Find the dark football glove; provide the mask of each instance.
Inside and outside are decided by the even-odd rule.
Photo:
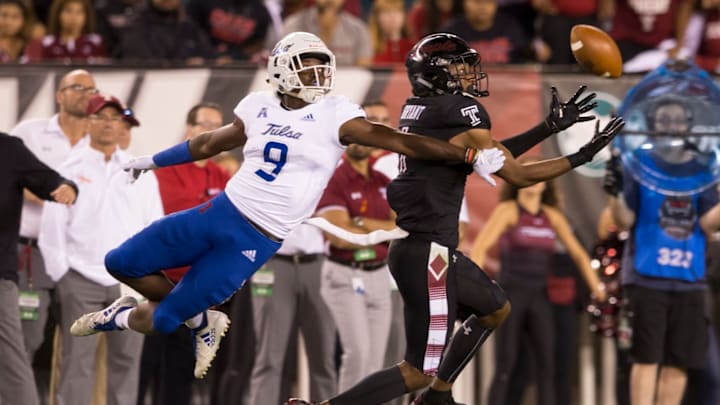
[[[588,86],[582,85],[568,101],[563,103],[560,100],[556,87],[551,87],[552,97],[550,105],[550,112],[545,121],[549,128],[554,132],[558,132],[566,129],[578,122],[588,121],[594,119],[595,115],[581,115],[592,110],[597,106],[597,102],[593,101],[596,96],[594,92],[586,96],[582,100],[577,101]]]
[[[595,155],[603,148],[610,143],[615,136],[621,131],[625,124],[622,117],[614,117],[600,132],[599,125],[599,121],[596,121],[596,125],[595,134],[589,142],[580,148],[578,152],[570,155],[568,157],[573,168],[577,167],[592,160]]]
[[[606,171],[603,180],[603,189],[608,195],[616,197],[623,189],[623,178],[620,158],[614,154],[606,163]]]

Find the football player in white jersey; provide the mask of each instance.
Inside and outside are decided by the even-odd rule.
[[[137,158],[124,167],[136,176],[147,170],[208,158],[224,151],[243,146],[245,162],[228,184],[225,192],[197,207],[167,216],[149,226],[107,254],[105,262],[109,273],[145,296],[149,301],[140,304],[132,297],[122,297],[104,310],[83,315],[71,326],[72,335],[83,336],[105,331],[131,329],[143,333],[170,333],[184,322],[194,331],[196,339],[196,378],[204,376],[229,325],[229,319],[223,313],[207,309],[228,299],[263,264],[271,257],[291,230],[311,215],[347,144],[354,143],[382,148],[417,158],[465,162],[487,181],[494,183],[490,175],[502,167],[505,157],[499,149],[462,148],[446,142],[400,132],[384,125],[368,122],[360,106],[343,97],[326,95],[332,90],[335,67],[334,56],[321,40],[313,34],[298,32],[290,34],[277,43],[268,61],[268,81],[276,91],[251,93],[241,100],[234,111],[236,116],[233,122],[154,155]],[[172,285],[159,270],[188,265],[192,266],[179,285]]]

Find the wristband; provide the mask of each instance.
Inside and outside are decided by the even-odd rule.
[[[477,159],[478,153],[478,149],[474,148],[466,148],[464,162],[469,165],[473,165]]]
[[[178,144],[163,151],[159,152],[152,157],[153,163],[158,167],[163,167],[175,165],[192,162],[194,160],[191,154],[188,139],[188,141]]]

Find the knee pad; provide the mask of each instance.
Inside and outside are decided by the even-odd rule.
[[[162,305],[158,305],[153,314],[153,329],[158,332],[162,334],[168,334],[173,332],[181,325],[184,320],[179,320],[174,316],[170,313],[164,309]]]

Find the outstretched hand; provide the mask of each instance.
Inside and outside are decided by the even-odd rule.
[[[591,111],[597,106],[597,102],[595,101],[596,93],[592,92],[579,101],[578,100],[588,86],[582,85],[568,101],[564,102],[560,101],[557,88],[551,87],[552,97],[550,107],[550,112],[545,121],[549,128],[554,132],[558,132],[568,128],[578,122],[590,121],[596,117],[593,115],[581,115]]]
[[[621,131],[625,124],[622,117],[613,117],[601,131],[599,121],[596,121],[595,133],[591,140],[577,151],[584,163],[591,161],[595,155],[612,141],[617,134]]]
[[[143,173],[147,171],[156,169],[157,167],[155,164],[151,155],[146,155],[134,158],[133,158],[127,162],[122,165],[122,169],[131,174],[132,178],[131,180],[134,181]]]

